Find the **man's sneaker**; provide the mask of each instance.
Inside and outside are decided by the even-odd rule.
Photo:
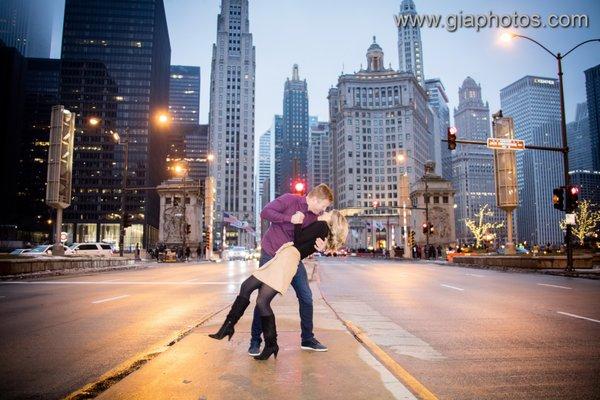
[[[260,343],[251,343],[249,348],[248,350],[248,354],[251,356],[256,356],[260,355],[261,351],[260,350]]]
[[[324,352],[328,350],[328,348],[322,344],[317,340],[313,338],[313,339],[308,340],[301,343],[301,349],[305,350],[321,352]]]

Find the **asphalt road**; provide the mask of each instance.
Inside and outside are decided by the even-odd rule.
[[[326,298],[344,319],[353,321],[402,366],[441,399],[600,399],[600,281],[521,273],[512,273],[445,266],[425,263],[402,263],[353,258],[326,259],[319,265],[320,285]]]
[[[326,298],[342,318],[352,321],[404,368],[441,399],[600,399],[600,281],[532,274],[510,273],[426,264],[349,258],[322,259],[318,268],[319,285]],[[165,345],[175,334],[195,325],[206,316],[229,304],[235,297],[240,283],[255,267],[252,263],[233,262],[229,263],[158,265],[147,269],[0,283],[0,398],[59,398],[92,381],[124,361],[158,346]]]
[[[50,279],[46,278],[28,282],[0,282],[0,352],[2,360],[0,364],[0,398],[59,398],[97,379],[104,373],[128,359],[148,350],[164,345],[179,332],[197,324],[204,317],[229,304],[234,299],[240,283],[254,266],[237,261],[224,264],[158,264],[153,268],[131,271],[111,272]]]

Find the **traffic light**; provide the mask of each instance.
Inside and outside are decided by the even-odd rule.
[[[415,231],[409,231],[408,240],[410,246],[413,246],[415,243]]]
[[[292,193],[303,196],[306,192],[306,184],[304,180],[300,179],[296,179],[292,181]]]
[[[131,226],[131,216],[129,214],[125,213],[123,216],[123,228],[126,228]]]
[[[456,148],[456,139],[457,139],[456,135],[457,131],[456,127],[448,127],[447,130],[447,139],[448,149],[451,150],[455,150]]]
[[[567,187],[566,195],[565,210],[568,213],[572,213],[577,209],[578,205],[578,201],[580,189],[578,186],[571,185]]]
[[[427,234],[428,230],[428,227],[427,223],[423,223],[422,226],[422,230],[423,234]]]
[[[191,234],[191,226],[192,225],[188,224],[186,226],[186,234],[189,234],[187,235]]]
[[[434,228],[432,223],[429,223],[429,233],[430,235],[434,234]]]
[[[553,193],[552,200],[554,208],[561,211],[565,210],[564,203],[564,187],[559,187],[561,188],[557,188],[553,189]]]

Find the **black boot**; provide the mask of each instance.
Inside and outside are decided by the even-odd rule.
[[[227,336],[228,336],[230,341],[234,333],[234,327],[244,313],[250,302],[249,300],[243,297],[237,296],[235,301],[232,306],[230,311],[226,318],[223,324],[217,333],[213,334],[209,334],[209,337],[220,340]]]
[[[263,333],[265,341],[265,346],[260,355],[253,357],[257,360],[266,360],[273,354],[276,359],[279,349],[277,342],[277,334],[275,320],[275,315],[270,315],[268,316],[261,316],[261,321]]]

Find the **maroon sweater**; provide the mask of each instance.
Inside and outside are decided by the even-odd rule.
[[[271,223],[269,228],[262,239],[261,246],[263,251],[270,256],[274,256],[276,252],[283,244],[294,240],[294,226],[291,222],[291,217],[298,211],[304,213],[305,217],[303,223],[303,227],[308,225],[317,220],[317,215],[309,211],[305,197],[288,193],[281,196],[266,205],[261,214],[261,218],[267,220]]]

